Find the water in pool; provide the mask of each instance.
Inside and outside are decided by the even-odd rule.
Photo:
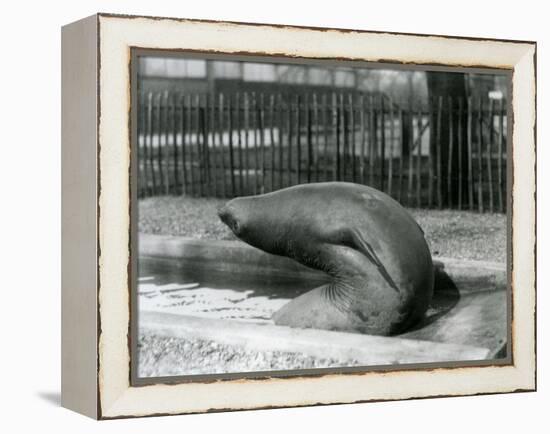
[[[231,273],[212,270],[202,267],[185,267],[174,262],[162,261],[140,257],[138,282],[139,310],[156,311],[213,318],[270,323],[272,314],[297,296],[322,284],[323,280],[308,279],[304,280],[294,277],[271,275],[255,275],[240,273]]]
[[[259,323],[272,323],[272,315],[285,304],[299,295],[321,285],[328,280],[313,276],[306,279],[270,273],[264,274],[251,274],[212,270],[203,266],[183,266],[178,261],[158,260],[140,257],[138,283],[139,311],[152,311],[207,318],[226,319]],[[496,283],[491,273],[461,277],[453,281],[444,272],[436,272],[434,296],[423,320],[400,336],[407,338],[471,345],[495,349],[502,345],[506,337],[506,283]]]

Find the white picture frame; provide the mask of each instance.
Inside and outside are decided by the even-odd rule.
[[[62,42],[63,65],[62,154],[63,171],[62,312],[62,406],[98,419],[327,404],[528,391],[536,390],[535,306],[536,302],[535,265],[536,222],[535,210],[536,44],[532,42],[495,40],[252,24],[98,14],[64,27]],[[233,378],[220,381],[190,381],[173,384],[132,385],[130,368],[131,278],[131,196],[130,191],[131,129],[131,52],[133,48],[296,58],[346,60],[392,64],[430,65],[434,68],[494,68],[512,71],[512,116],[511,209],[509,213],[511,224],[509,283],[512,296],[511,349],[510,363],[504,365],[469,366],[342,373],[326,373],[322,375],[256,379]]]

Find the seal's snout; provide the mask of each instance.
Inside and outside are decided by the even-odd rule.
[[[225,224],[229,226],[229,224],[233,219],[233,215],[234,215],[233,211],[229,206],[225,205],[220,207],[219,207],[217,211],[219,217]]]
[[[218,206],[217,211],[218,216],[225,224],[225,219],[228,217],[229,211],[228,207],[225,205],[223,205],[219,207]]]
[[[238,220],[235,215],[235,213],[232,207],[227,205],[224,205],[218,209],[218,216],[237,236],[240,230],[240,226]]]

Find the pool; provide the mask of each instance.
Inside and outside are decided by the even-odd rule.
[[[184,266],[176,262],[142,257],[139,261],[138,291],[139,297],[139,310],[155,311],[220,319],[228,319],[261,323],[273,323],[271,319],[272,314],[295,297],[327,282],[327,280],[311,278],[307,279],[282,275],[278,276],[272,274],[262,275],[249,273],[221,271],[204,266]]]
[[[324,276],[311,274],[306,277],[290,274],[241,272],[235,264],[234,271],[220,270],[209,261],[202,265],[195,263],[187,267],[180,261],[168,260],[160,258],[140,257],[138,283],[139,311],[150,311],[215,319],[233,320],[263,324],[273,324],[272,315],[285,304],[299,295],[329,281]],[[507,336],[507,294],[505,280],[495,278],[497,270],[476,268],[470,265],[439,264],[436,268],[434,296],[423,320],[411,329],[400,335],[407,338],[479,346],[496,350],[504,346]]]
[[[345,367],[444,361],[505,358],[508,338],[507,314],[509,305],[505,271],[500,267],[492,268],[485,265],[451,260],[437,261],[434,295],[423,321],[399,336],[381,337],[349,333],[295,329],[273,325],[272,314],[297,296],[327,282],[328,278],[324,274],[291,268],[294,264],[276,263],[278,258],[269,258],[267,268],[261,254],[247,248],[244,256],[240,245],[224,247],[226,253],[240,251],[241,255],[217,255],[199,262],[195,250],[189,260],[181,260],[182,250],[177,250],[177,257],[140,255],[138,267],[138,330],[139,371],[142,378],[188,375],[336,367]]]

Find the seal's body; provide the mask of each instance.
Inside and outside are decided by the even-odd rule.
[[[388,195],[367,186],[340,182],[329,182],[299,185],[267,194],[233,199],[219,210],[220,218],[244,241],[269,253],[289,257],[308,267],[326,272],[331,278],[331,282],[297,297],[274,314],[275,323],[295,327],[350,331],[382,335],[388,335],[402,332],[423,316],[432,297],[434,276],[431,256],[421,228],[405,209]]]

